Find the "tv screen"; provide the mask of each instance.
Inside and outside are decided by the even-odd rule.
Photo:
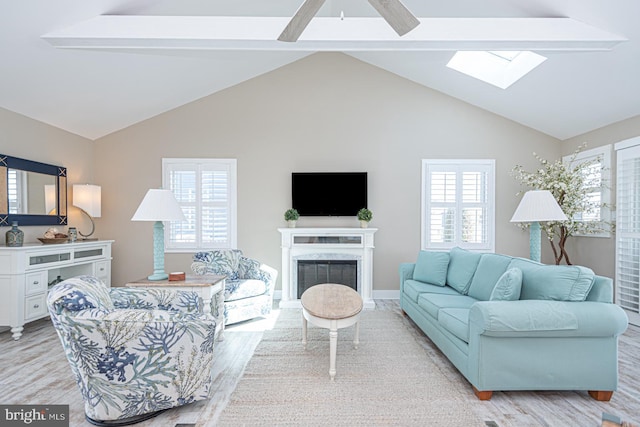
[[[292,207],[298,211],[301,216],[355,216],[361,208],[367,207],[367,172],[293,172],[292,177]]]

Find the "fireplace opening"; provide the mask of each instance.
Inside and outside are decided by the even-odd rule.
[[[346,285],[357,291],[357,260],[297,260],[297,298],[300,299],[305,290],[315,285],[325,283],[334,283]]]

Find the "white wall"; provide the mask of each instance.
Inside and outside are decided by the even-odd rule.
[[[103,186],[103,217],[98,227],[99,236],[115,239],[113,273],[115,286],[146,275],[152,271],[152,225],[142,222],[131,223],[130,219],[147,189],[161,186],[161,158],[166,157],[238,158],[239,228],[239,247],[248,255],[280,269],[279,227],[285,226],[282,213],[290,206],[290,176],[292,171],[367,171],[369,175],[369,208],[375,213],[371,226],[378,228],[374,261],[374,290],[398,290],[398,264],[415,260],[420,244],[420,192],[421,158],[495,158],[497,169],[497,252],[528,257],[528,234],[508,222],[519,201],[515,195],[519,187],[508,171],[518,162],[529,168],[536,166],[533,151],[553,160],[561,155],[559,141],[523,126],[344,55],[327,53],[313,55],[287,66],[150,119],[96,141],[94,162],[97,183]],[[191,254],[167,254],[166,271],[189,270]],[[358,225],[354,218],[330,218],[322,220],[302,218],[298,225]]]
[[[68,177],[68,217],[69,225],[78,227],[81,231],[88,232],[90,228],[90,224],[77,208],[72,206],[72,184],[77,183],[90,183],[93,179],[93,144],[90,140],[2,108],[0,108],[0,154],[67,167]],[[42,237],[48,226],[18,226],[25,234],[25,242],[37,242],[37,237]],[[0,227],[0,237],[4,245],[4,234],[8,227]],[[66,227],[57,227],[66,232]]]

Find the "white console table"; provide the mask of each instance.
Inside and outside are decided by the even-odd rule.
[[[298,261],[307,260],[353,260],[357,262],[357,291],[363,299],[364,309],[371,309],[375,307],[373,299],[373,263],[374,235],[378,228],[356,228],[342,227],[338,228],[322,227],[310,228],[278,228],[281,235],[282,263],[282,294],[280,308],[297,308],[302,307],[298,298],[297,268]]]
[[[65,279],[80,275],[91,275],[97,277],[110,287],[111,279],[111,248],[112,240],[99,240],[82,242],[55,244],[26,244],[21,247],[12,247],[0,246],[0,292],[2,296],[0,300],[0,326],[10,326],[13,338],[17,340],[21,337],[24,324],[47,316],[48,312],[46,301],[48,285],[59,277]]]

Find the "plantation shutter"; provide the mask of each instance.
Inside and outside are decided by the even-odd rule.
[[[630,323],[640,325],[640,137],[616,144],[617,156],[617,190],[616,198],[617,214],[616,237],[616,303],[628,312]]]
[[[163,159],[163,174],[165,186],[173,192],[186,217],[186,221],[169,223],[165,228],[165,241],[167,249],[184,250],[234,248],[235,244],[236,168],[236,160],[216,159]]]
[[[448,249],[457,246],[469,249],[494,251],[494,160],[423,160],[423,218],[422,245],[423,249]]]

